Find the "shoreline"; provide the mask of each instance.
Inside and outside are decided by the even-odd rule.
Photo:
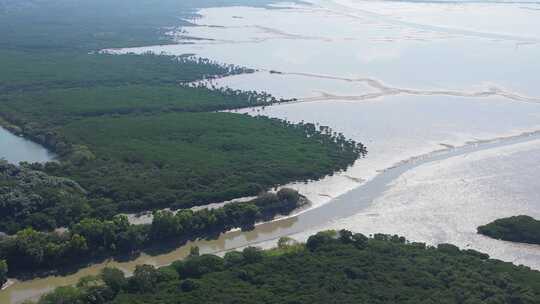
[[[2,291],[17,283],[18,281],[15,279],[8,279],[6,283],[0,288],[0,291]]]

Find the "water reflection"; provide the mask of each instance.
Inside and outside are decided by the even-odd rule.
[[[50,153],[48,150],[36,143],[15,135],[0,127],[0,159],[4,159],[12,163],[18,163],[22,161],[33,162],[46,162],[54,159],[54,154]]]
[[[462,4],[438,4],[402,3],[379,1],[314,1],[314,5],[280,10],[269,10],[258,8],[214,8],[201,10],[203,17],[195,22],[206,26],[186,28],[190,36],[212,39],[211,41],[195,41],[191,44],[183,44],[127,49],[118,52],[164,52],[174,54],[192,53],[224,62],[231,62],[259,69],[321,74],[347,78],[367,78],[379,80],[391,87],[408,88],[418,90],[447,90],[464,91],[495,86],[508,91],[530,96],[540,96],[540,91],[536,84],[537,72],[540,68],[540,44],[534,41],[540,40],[540,11],[523,11],[518,4],[495,5],[478,3]],[[331,83],[321,86],[311,78],[309,90],[320,90],[346,94],[352,89],[343,90],[342,85],[329,90]],[[266,89],[275,94],[276,89],[259,83],[254,88]],[[285,90],[297,86],[296,82],[288,85],[284,83]],[[445,25],[441,28],[434,27],[439,19]],[[523,40],[518,36],[524,33],[532,38]],[[470,35],[469,32],[482,33],[486,35]],[[494,15],[500,16],[495,23]],[[312,40],[306,37],[320,37]]]
[[[540,140],[536,139],[514,144],[509,146],[502,146],[487,150],[482,150],[423,165],[400,176],[383,194],[376,198],[368,208],[325,225],[324,228],[346,228],[367,233],[381,233],[400,234],[412,240],[426,242],[430,244],[451,243],[464,248],[469,248],[488,253],[490,257],[525,265],[540,270],[540,246],[500,241],[477,234],[476,228],[499,218],[524,214],[540,219],[540,191],[536,182],[540,176],[539,166],[540,160]],[[314,229],[294,237],[305,238]]]

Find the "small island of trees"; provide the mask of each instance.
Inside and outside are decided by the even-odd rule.
[[[540,221],[525,215],[521,215],[498,219],[488,224],[478,227],[478,233],[497,239],[508,241],[535,244],[540,244]]]

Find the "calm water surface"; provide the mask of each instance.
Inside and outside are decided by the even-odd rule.
[[[31,141],[15,135],[0,127],[0,159],[4,159],[12,163],[18,163],[22,161],[33,162],[46,162],[54,159],[54,154],[50,153],[47,149]]]

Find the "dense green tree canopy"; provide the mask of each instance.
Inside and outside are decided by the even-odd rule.
[[[271,219],[280,214],[285,215],[305,203],[305,199],[290,189],[285,190],[290,195],[285,202],[274,195],[278,200],[271,202],[281,208],[265,209],[268,195],[264,194],[252,201],[232,203],[216,209],[203,209],[198,211],[182,210],[175,213],[168,211],[156,211],[151,225],[134,225],[129,223],[126,216],[119,215],[107,220],[92,218],[86,218],[72,225],[68,231],[44,233],[30,228],[18,231],[15,235],[0,239],[0,259],[5,259],[9,266],[11,275],[16,276],[54,270],[73,269],[93,259],[106,258],[112,255],[133,255],[147,248],[169,242],[178,246],[189,240],[205,237],[215,236],[234,228],[250,229],[258,220]],[[108,270],[102,274],[102,281],[113,281],[111,287],[115,292],[123,285],[121,276],[113,270]],[[244,252],[243,260],[256,260],[259,252],[254,250]],[[207,273],[208,264],[199,269],[196,265],[185,272]],[[201,261],[205,261],[214,256],[201,256]],[[197,250],[193,250],[193,256],[198,256]]]
[[[115,268],[111,268],[107,267],[102,270],[101,275],[101,279],[103,280],[104,284],[108,286],[114,293],[118,293],[118,292],[126,287],[127,281],[124,273],[120,270]]]
[[[0,162],[0,232],[14,233],[28,227],[45,232],[60,227],[70,227],[85,218],[108,220],[122,211],[154,210],[166,207],[183,208],[257,194],[268,188],[291,181],[318,178],[345,168],[366,151],[363,147],[324,127],[317,128],[311,124],[294,125],[283,121],[214,111],[270,104],[278,100],[265,93],[213,88],[189,83],[198,80],[254,71],[246,68],[191,56],[121,55],[114,55],[98,52],[98,47],[128,46],[153,42],[164,38],[159,30],[161,26],[187,25],[177,17],[193,16],[195,8],[210,5],[225,5],[219,1],[160,1],[159,10],[149,0],[121,1],[7,1],[0,2],[0,24],[10,25],[0,29],[9,32],[0,43],[9,44],[0,53],[0,125],[43,144],[57,153],[61,163],[27,164],[17,167]],[[266,204],[259,204],[259,212],[267,218],[287,209],[286,199],[277,200],[270,195]],[[119,17],[113,7],[127,9],[126,13]],[[106,35],[88,34],[100,32],[110,26]],[[253,5],[263,5],[267,1],[249,1]],[[141,15],[147,23],[140,24]]]
[[[319,303],[384,303],[393,304],[408,303],[413,304],[510,303],[533,304],[540,302],[540,272],[525,267],[490,259],[486,255],[470,250],[459,250],[456,246],[445,245],[438,248],[419,243],[409,243],[402,237],[378,234],[372,238],[342,230],[338,232],[323,232],[311,237],[308,244],[317,240],[317,246],[309,248],[301,244],[294,244],[267,251],[247,249],[240,253],[230,252],[223,258],[206,255],[177,262],[166,268],[178,271],[178,276],[145,276],[145,284],[153,285],[155,289],[140,289],[126,288],[99,303],[129,304],[210,303],[290,303],[304,304]],[[82,288],[77,291],[82,299],[87,293],[96,291]],[[101,286],[104,295],[110,287],[106,284]],[[256,251],[258,259],[250,259]],[[130,281],[134,282],[142,279],[133,277]],[[81,304],[96,303],[82,300]]]
[[[487,236],[498,239],[509,241],[527,243],[536,244],[540,244],[540,221],[525,215],[520,215],[506,218],[498,219],[488,224],[478,227],[478,232]]]
[[[270,104],[278,100],[265,93],[210,88],[185,84],[189,81],[252,71],[241,67],[221,64],[198,58],[145,55],[117,55],[62,52],[38,52],[10,50],[0,52],[0,60],[6,68],[0,70],[0,124],[47,146],[59,155],[61,163],[51,163],[44,166],[32,165],[32,174],[41,171],[56,177],[69,178],[80,185],[94,201],[82,201],[76,192],[61,197],[53,190],[32,188],[44,202],[35,210],[6,210],[7,221],[0,228],[12,232],[28,225],[44,230],[67,225],[84,217],[106,218],[121,211],[135,211],[171,207],[176,208],[227,200],[241,196],[254,195],[267,188],[295,180],[315,179],[345,168],[366,152],[364,147],[325,127],[308,124],[295,125],[274,119],[227,113],[215,113],[211,111]],[[60,217],[60,210],[68,210],[72,213]],[[8,175],[12,183],[18,177]]]
[[[138,55],[113,55],[102,52],[103,48],[127,47],[172,42],[163,31],[190,24],[186,19],[194,18],[196,9],[209,6],[242,4],[247,1],[191,0],[180,1],[128,0],[109,1],[59,0],[42,1],[26,0],[0,0],[0,125],[47,147],[57,154],[58,161],[41,164],[23,164],[15,166],[0,161],[0,232],[8,232],[11,236],[0,240],[0,259],[6,259],[11,275],[53,270],[119,254],[134,254],[163,240],[182,242],[192,238],[212,236],[235,227],[250,228],[256,222],[289,213],[301,203],[298,193],[287,190],[265,195],[251,202],[231,204],[219,209],[191,212],[190,207],[246,196],[257,195],[279,184],[318,178],[345,169],[366,152],[365,147],[325,127],[312,124],[293,124],[281,120],[217,111],[267,105],[280,101],[264,92],[242,91],[203,85],[195,81],[253,72],[251,69],[190,56]],[[184,210],[176,214],[158,213],[152,225],[131,226],[119,213],[167,208]],[[97,299],[107,298],[107,294],[92,286],[85,296]],[[66,298],[79,297],[75,290],[68,288],[61,290]],[[267,5],[267,0],[249,0],[252,5]],[[196,284],[184,283],[186,289],[193,289]],[[49,301],[58,301],[53,294]],[[150,290],[153,283],[143,288]]]
[[[7,281],[8,266],[5,260],[0,260],[0,289]]]

